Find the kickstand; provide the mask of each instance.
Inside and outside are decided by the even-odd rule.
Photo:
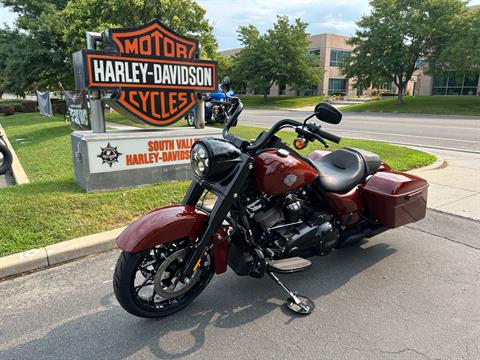
[[[284,285],[276,275],[269,271],[266,273],[279,285],[291,296],[287,300],[287,307],[294,312],[300,314],[307,315],[311,313],[315,307],[315,304],[308,298],[304,296],[299,295],[295,292],[292,291]]]

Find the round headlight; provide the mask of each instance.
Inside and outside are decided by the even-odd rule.
[[[200,143],[196,143],[191,150],[191,162],[192,168],[195,174],[200,177],[204,177],[207,174],[209,166],[209,161],[207,149]]]

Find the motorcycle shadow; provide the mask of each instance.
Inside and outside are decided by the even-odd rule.
[[[101,299],[101,307],[80,317],[76,317],[53,328],[43,336],[5,351],[0,351],[0,359],[33,358],[37,359],[50,358],[70,358],[122,359],[141,351],[143,356],[149,349],[148,356],[154,356],[160,359],[176,359],[191,355],[202,349],[207,341],[226,341],[218,337],[218,331],[211,331],[212,328],[230,329],[239,328],[260,320],[281,307],[284,316],[275,314],[275,320],[284,319],[286,324],[308,318],[299,316],[285,310],[283,305],[286,295],[270,278],[256,279],[245,277],[238,277],[231,271],[214,279],[202,294],[188,307],[182,311],[169,317],[158,320],[149,320],[134,318],[119,307],[112,292]],[[384,242],[368,246],[354,246],[340,250],[326,257],[311,258],[313,265],[311,270],[294,274],[279,276],[286,284],[299,293],[309,297],[318,305],[311,316],[321,317],[321,305],[322,297],[340,288],[353,277],[393,254],[397,251]]]

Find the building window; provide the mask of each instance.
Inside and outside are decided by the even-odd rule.
[[[279,94],[280,95],[286,95],[286,82],[284,80],[280,80],[278,84]]]
[[[297,92],[297,96],[314,96],[318,95],[318,84],[316,83],[314,83],[301,90],[298,90]]]
[[[328,88],[328,95],[336,95],[340,94],[345,95],[346,93],[346,79],[329,79]]]
[[[381,91],[387,91],[391,92],[392,90],[392,84],[391,82],[387,82],[385,83],[374,83],[372,87]]]
[[[449,74],[441,76],[435,76],[433,79],[432,91],[432,95],[476,95],[479,79],[479,75],[461,75],[453,73],[449,73]]]
[[[333,67],[338,67],[342,65],[345,61],[345,58],[349,56],[351,52],[346,50],[331,49],[330,54],[330,66]]]
[[[310,49],[312,50],[308,50],[308,54],[314,55],[318,57],[320,56],[320,49]]]

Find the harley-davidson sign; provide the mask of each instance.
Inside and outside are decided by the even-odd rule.
[[[83,87],[92,90],[107,90],[108,103],[117,110],[133,119],[155,126],[167,126],[182,118],[193,106],[197,100],[194,92],[206,92],[216,90],[216,62],[212,61],[198,60],[199,45],[197,41],[178,34],[161,23],[157,19],[136,28],[114,29],[106,30],[103,34],[104,50],[83,50],[74,55],[76,81],[78,86],[80,76]]]

